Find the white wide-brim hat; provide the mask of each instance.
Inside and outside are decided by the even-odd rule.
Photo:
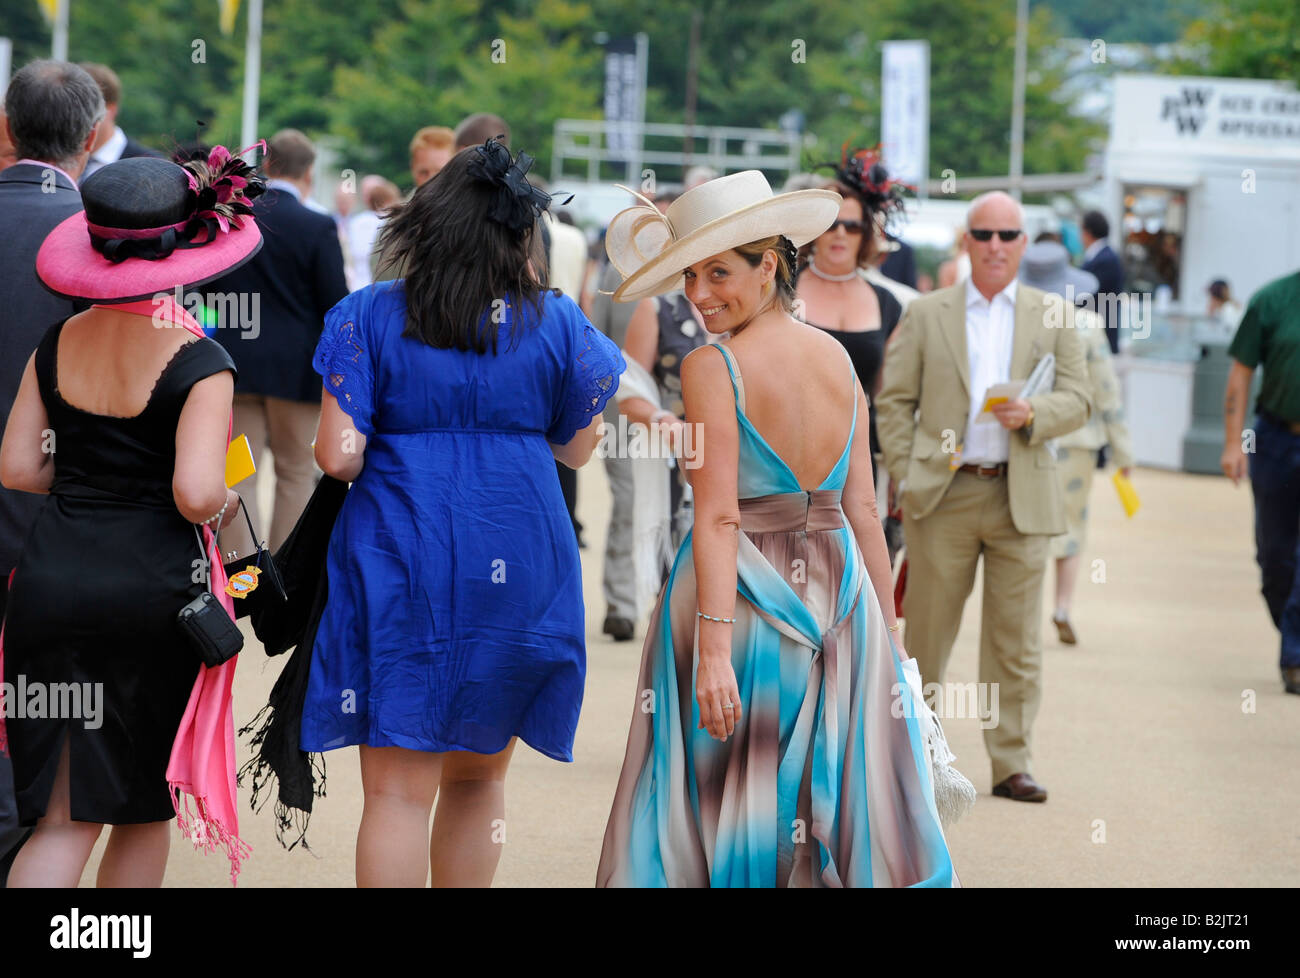
[[[679,196],[662,215],[650,200],[630,190],[643,203],[621,211],[610,221],[605,240],[607,255],[625,279],[613,295],[615,301],[630,302],[684,288],[684,269],[709,257],[753,241],[782,234],[799,247],[823,234],[837,218],[842,197],[831,190],[803,190],[775,195],[761,171],[749,170],[713,179]]]

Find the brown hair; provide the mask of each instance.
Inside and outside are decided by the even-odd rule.
[[[777,266],[774,280],[776,284],[776,297],[786,313],[793,313],[795,297],[795,275],[794,258],[795,250],[792,242],[783,235],[775,235],[737,246],[734,250],[744,258],[751,267],[758,267],[767,251],[773,251],[777,258]]]
[[[100,89],[106,105],[119,105],[121,96],[122,88],[118,75],[106,65],[100,63],[84,62],[79,65],[92,77]]]
[[[859,244],[856,260],[856,267],[865,269],[869,267],[875,254],[875,230],[874,213],[859,193],[850,187],[837,181],[829,181],[820,185],[817,189],[831,190],[846,198],[858,201],[862,209],[862,220],[865,225]],[[799,249],[799,259],[801,266],[806,265],[813,252],[814,239]]]
[[[282,177],[293,180],[300,179],[309,173],[315,161],[316,155],[315,147],[305,134],[296,129],[282,129],[274,134],[268,142],[268,151],[262,167],[267,175],[273,177]]]
[[[465,118],[457,126],[454,132],[457,151],[472,146],[480,145],[492,137],[503,136],[500,142],[508,148],[510,143],[510,129],[501,117],[488,113],[476,113]]]

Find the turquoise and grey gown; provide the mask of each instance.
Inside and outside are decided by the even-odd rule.
[[[745,416],[743,382],[729,350],[719,345],[733,383],[739,430],[738,492],[741,521],[732,659],[742,703],[741,717],[727,742],[715,741],[700,724],[695,692],[697,605],[692,536],[685,538],[655,607],[646,638],[625,758],[604,839],[596,885],[755,887],[790,886],[959,886],[935,807],[929,764],[903,673],[858,547],[839,501],[848,474],[851,437],[836,465],[817,490],[806,491]]]

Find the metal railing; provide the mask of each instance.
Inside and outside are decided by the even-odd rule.
[[[783,130],[654,123],[612,122],[601,120],[558,119],[555,124],[552,152],[552,183],[567,178],[584,178],[589,182],[616,179],[640,184],[646,176],[644,169],[652,170],[658,183],[680,178],[690,166],[708,165],[722,174],[752,168],[780,177],[775,184],[800,170],[801,135]],[[585,173],[575,172],[574,162],[585,168]],[[620,145],[610,147],[611,137]]]

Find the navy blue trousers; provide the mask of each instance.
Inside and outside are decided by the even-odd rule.
[[[1257,417],[1255,451],[1248,458],[1255,504],[1255,532],[1258,562],[1262,577],[1262,592],[1273,621],[1281,634],[1280,667],[1300,667],[1300,554],[1300,436],[1266,417]]]

